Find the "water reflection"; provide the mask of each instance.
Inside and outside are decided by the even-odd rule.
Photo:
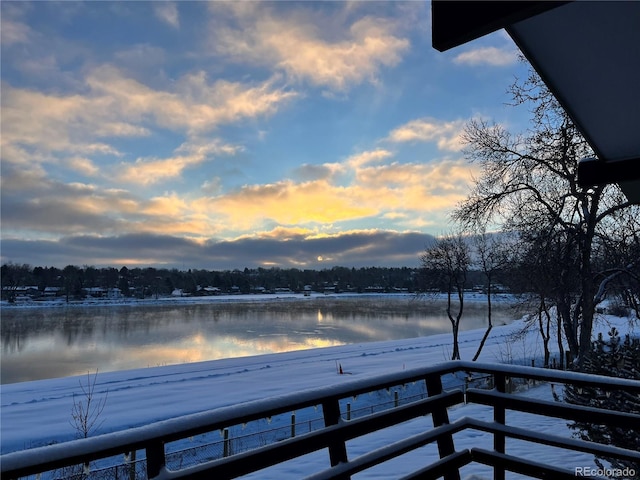
[[[243,303],[223,303],[103,307],[3,308],[1,329],[2,339],[1,382],[6,383],[82,374],[94,370],[107,371],[201,361],[384,340],[419,337],[450,331],[450,325],[442,306],[401,297],[396,299],[346,298],[341,299],[329,298]],[[478,328],[486,323],[484,305],[469,304],[462,322],[462,329]],[[494,312],[494,324],[510,320],[513,314],[504,306]]]

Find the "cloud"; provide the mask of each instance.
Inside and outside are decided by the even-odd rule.
[[[99,169],[94,163],[91,159],[86,158],[82,157],[75,157],[68,159],[67,164],[71,169],[86,176],[94,176],[99,173]]]
[[[414,232],[399,233],[381,230],[367,230],[350,232],[317,238],[290,234],[284,240],[276,236],[257,238],[243,238],[236,240],[219,240],[197,241],[171,235],[164,235],[140,233],[111,236],[75,235],[63,237],[58,240],[22,240],[10,238],[3,240],[2,262],[26,263],[34,266],[45,265],[63,267],[67,265],[122,266],[164,266],[170,268],[209,268],[218,270],[266,266],[324,268],[336,265],[354,267],[379,266],[418,266],[420,252],[434,239],[431,235]],[[325,258],[323,262],[317,259],[321,256]]]
[[[375,149],[377,150],[363,152],[350,156],[345,163],[350,167],[354,169],[357,169],[366,165],[370,163],[379,162],[391,157],[393,155],[390,151],[382,149]]]
[[[286,92],[274,86],[272,80],[252,86],[220,80],[208,84],[205,74],[190,75],[180,78],[175,92],[155,90],[135,80],[125,77],[115,67],[104,65],[93,70],[85,80],[90,90],[87,94],[55,95],[3,85],[3,141],[41,147],[47,150],[65,151],[115,153],[115,149],[105,144],[90,142],[87,138],[111,136],[118,137],[147,136],[150,132],[148,124],[153,121],[159,126],[178,131],[198,132],[211,130],[223,124],[228,124],[244,119],[274,113],[281,103],[295,96],[293,92]]]
[[[144,69],[148,69],[156,78],[161,71],[167,60],[167,56],[165,52],[162,48],[146,43],[132,45],[125,49],[115,52],[113,56],[119,68],[126,68],[128,72],[138,72]]]
[[[127,76],[111,65],[103,65],[90,71],[86,77],[86,92],[72,94],[48,93],[3,84],[3,127],[2,138],[3,160],[24,165],[37,162],[58,164],[60,153],[86,158],[97,155],[123,158],[124,154],[112,144],[115,139],[146,137],[163,128],[187,135],[189,144],[193,144],[199,137],[221,126],[275,113],[281,106],[297,95],[275,85],[276,78],[259,83],[246,84],[221,80],[209,82],[204,73],[188,74],[178,79],[172,90],[155,89]],[[158,158],[140,159],[124,166],[116,177],[140,180],[147,184],[178,175],[189,165],[203,161],[203,153],[178,151],[175,158]],[[216,154],[234,154],[238,147],[219,144]]]
[[[34,31],[23,21],[33,6],[26,2],[2,2],[0,5],[1,10],[0,19],[0,38],[3,49],[10,46],[29,43],[33,37]]]
[[[199,237],[209,236],[218,232],[215,222],[210,216],[192,211],[188,200],[173,192],[145,198],[120,188],[115,189],[87,183],[65,183],[47,177],[46,172],[38,168],[24,170],[15,165],[2,163],[2,216],[3,238],[19,235],[26,238],[56,238],[71,234],[93,234],[105,236],[138,232],[161,233]]]
[[[72,233],[83,233],[92,232],[106,234],[130,230],[140,209],[140,200],[124,190],[105,189],[93,184],[76,182],[64,183],[47,177],[41,169],[23,170],[16,166],[3,164],[2,173],[2,213],[3,237],[18,234],[31,238],[47,237],[54,238]]]
[[[161,20],[170,26],[178,30],[180,26],[178,8],[176,3],[167,1],[162,2],[158,2],[153,4],[154,10],[154,14]]]
[[[233,155],[242,150],[242,147],[222,143],[219,139],[205,142],[201,141],[197,142],[191,141],[185,143],[175,150],[176,155],[166,158],[139,158],[133,163],[122,163],[115,176],[119,182],[132,183],[140,185],[149,185],[162,182],[168,179],[179,177],[185,169],[195,166],[221,155]]]
[[[372,166],[357,171],[357,185],[362,192],[361,197],[366,198],[364,205],[376,205],[381,216],[399,212],[413,218],[418,222],[427,217],[440,220],[445,217],[450,207],[465,198],[471,181],[472,168],[463,160],[444,160],[437,163],[401,163],[395,162],[386,165]],[[407,224],[415,227],[420,223]]]
[[[286,73],[287,77],[294,81],[303,81],[315,86],[324,87],[341,92],[364,82],[376,83],[382,68],[396,66],[409,49],[410,42],[394,33],[395,23],[389,19],[365,16],[345,26],[340,23],[339,15],[332,17],[321,11],[291,9],[272,9],[261,4],[253,7],[242,6],[231,10],[231,19],[218,11],[214,12],[211,29],[211,46],[217,54],[222,55],[233,61],[275,68]],[[335,33],[339,28],[343,28],[343,33],[339,35]]]
[[[251,85],[224,80],[208,81],[207,74],[203,71],[183,75],[175,83],[174,90],[156,90],[131,78],[126,77],[113,66],[105,65],[94,70],[87,78],[87,83],[98,98],[108,99],[111,108],[123,116],[138,122],[151,120],[161,127],[177,131],[185,131],[191,135],[213,130],[219,126],[274,113],[280,105],[296,96],[295,92],[284,90],[275,86],[277,78]]]
[[[3,85],[3,128],[2,141],[3,147],[7,145],[19,145],[33,147],[49,153],[65,151],[81,154],[97,153],[119,155],[117,149],[103,142],[95,141],[94,129],[100,126],[108,100],[104,98],[92,98],[75,95],[63,95],[47,94],[31,90],[14,88],[8,85]]]
[[[28,43],[32,34],[30,27],[23,23],[18,21],[14,21],[2,18],[0,36],[1,42],[4,47],[15,44],[19,44]]]
[[[221,177],[212,177],[214,178],[204,181],[200,188],[203,193],[208,196],[213,196],[221,194],[223,189],[223,183]]]
[[[192,202],[191,208],[201,213],[216,212],[216,218],[228,232],[238,231],[263,230],[271,226],[313,228],[323,225],[346,225],[366,219],[394,220],[396,226],[404,225],[409,228],[444,221],[451,206],[464,198],[468,192],[473,169],[464,159],[442,161],[435,163],[403,163],[391,161],[391,153],[382,149],[358,154],[348,158],[341,164],[305,166],[299,171],[298,180],[287,179],[272,183],[247,185],[230,192],[220,192],[215,196],[197,199]]]
[[[4,236],[10,236],[13,231],[28,231],[33,239],[35,233],[40,233],[34,237],[44,236],[51,238],[72,233],[83,233],[89,230],[98,231],[109,231],[114,232],[120,230],[120,222],[105,213],[95,214],[96,204],[84,204],[72,202],[65,198],[46,197],[30,200],[15,202],[10,199],[3,199],[2,212]]]
[[[296,180],[304,182],[309,182],[321,180],[326,180],[330,181],[335,175],[343,170],[342,165],[335,163],[327,163],[322,165],[308,164],[304,164],[294,170],[293,176]]]
[[[413,229],[444,222],[451,205],[463,199],[468,191],[472,167],[462,160],[422,163],[396,161],[392,151],[381,148],[356,153],[338,162],[301,166],[293,171],[293,178],[265,184],[249,184],[228,192],[217,177],[204,180],[199,191],[155,193],[149,200],[144,198],[145,193],[85,184],[66,184],[48,179],[46,172],[24,152],[12,145],[10,157],[23,156],[24,162],[3,164],[3,205],[14,210],[2,220],[6,232],[21,232],[28,237],[46,234],[52,237],[66,233],[111,235],[137,232],[173,234],[203,239],[215,234],[229,239],[250,231],[272,231],[276,228],[329,229],[352,228],[365,219],[390,228]],[[72,155],[57,164],[73,168],[87,177],[144,187],[181,177],[186,170],[223,156],[235,156],[243,147],[203,136],[188,139],[168,156],[139,158],[134,162],[120,161],[110,173],[99,171],[100,165],[85,155]],[[456,123],[422,119],[409,123],[393,131],[388,137],[402,140],[415,139],[451,142],[454,138]],[[126,135],[129,123],[105,123],[111,130]],[[11,190],[12,185],[20,185],[21,191]],[[143,135],[142,131],[132,130],[132,134]]]
[[[411,121],[393,130],[387,138],[388,141],[396,143],[415,142],[433,142],[442,150],[457,152],[463,149],[462,134],[466,123],[464,120],[448,121],[442,121],[431,118],[424,118]]]
[[[483,65],[502,67],[516,64],[518,60],[517,50],[511,48],[482,47],[470,50],[460,53],[453,59],[454,63],[462,65],[478,66]]]
[[[207,213],[194,211],[186,199],[175,193],[143,199],[123,190],[105,189],[91,184],[64,184],[44,178],[36,172],[30,175],[7,175],[7,169],[3,167],[3,180],[2,218],[4,239],[16,235],[28,238],[54,238],[72,233],[108,235],[137,232],[164,233],[194,237],[201,237],[217,233],[221,228],[217,226],[216,219]]]
[[[197,201],[199,211],[208,211],[212,210],[225,217],[225,225],[232,230],[244,230],[262,227],[270,221],[280,225],[301,225],[324,224],[367,217],[376,213],[376,208],[364,204],[357,190],[334,185],[324,180],[319,180],[299,183],[289,180],[284,180],[276,183],[245,186],[237,191],[221,196]]]

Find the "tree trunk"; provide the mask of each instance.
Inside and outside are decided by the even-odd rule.
[[[587,199],[583,200],[586,228],[586,232],[580,237],[581,296],[581,310],[582,318],[579,342],[579,347],[577,363],[580,368],[582,366],[586,355],[591,349],[593,321],[595,312],[595,297],[597,290],[592,268],[591,262],[593,242],[597,220],[595,212],[597,212],[602,192],[602,185],[593,194],[590,206]]]
[[[452,360],[458,360],[461,358],[460,356],[458,338],[459,326],[459,322],[455,322],[453,325],[453,347]]]
[[[545,303],[544,298],[541,298],[541,302],[538,309],[538,324],[540,333],[543,340],[544,360],[544,367],[547,368],[549,367],[550,352],[549,351],[550,329],[550,321],[551,321],[549,313]],[[543,313],[546,318],[546,325],[544,324],[543,317]]]
[[[481,353],[487,339],[492,329],[492,315],[491,292],[491,281],[489,280],[487,291],[487,297],[488,319],[488,325],[486,330],[481,341],[477,350],[473,358],[472,357],[472,361],[476,361]]]
[[[562,323],[558,314],[556,320],[557,325],[556,326],[557,330],[556,335],[557,333],[557,340],[559,356],[559,368],[564,371],[564,346],[562,340]]]
[[[558,321],[562,324],[569,349],[569,351],[574,358],[578,354],[579,346],[578,348],[577,327],[572,318],[570,306],[565,299],[559,299],[557,302],[558,315],[559,317]]]

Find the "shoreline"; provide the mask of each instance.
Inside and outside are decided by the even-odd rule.
[[[431,294],[409,293],[335,293],[327,294],[314,292],[309,295],[293,293],[255,294],[233,294],[196,297],[192,296],[170,296],[140,299],[136,298],[106,299],[93,298],[80,300],[65,301],[62,297],[52,300],[35,300],[12,303],[5,301],[0,301],[0,309],[21,310],[58,308],[124,307],[174,306],[185,305],[228,303],[266,303],[292,301],[303,301],[325,299],[389,299],[420,300],[428,302],[446,301],[446,293]],[[492,302],[518,302],[518,296],[511,294],[492,294]],[[474,292],[469,292],[464,297],[465,301],[472,303],[486,302],[486,294]]]

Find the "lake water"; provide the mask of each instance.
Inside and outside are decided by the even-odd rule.
[[[1,327],[2,345],[0,380],[2,384],[83,374],[89,371],[111,371],[290,351],[347,344],[418,337],[450,332],[451,327],[442,301],[428,301],[407,295],[406,296],[304,297],[245,301],[240,297],[235,301],[187,302],[164,304],[92,306],[58,306],[46,308],[5,307],[2,311]],[[482,301],[466,303],[461,330],[480,328],[486,325],[486,307]],[[507,303],[494,304],[493,314],[494,326],[509,322],[516,316]]]

